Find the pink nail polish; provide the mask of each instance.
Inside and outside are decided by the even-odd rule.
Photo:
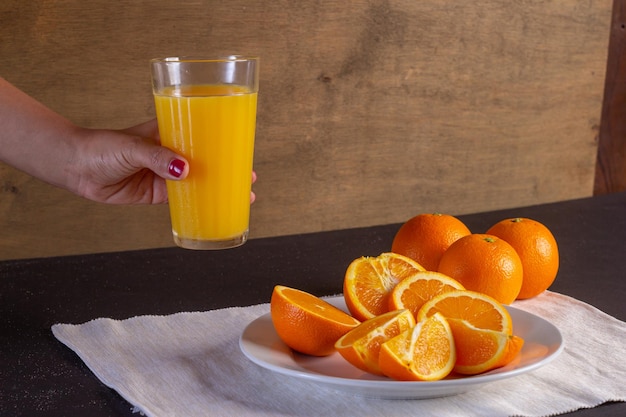
[[[181,176],[184,171],[185,167],[185,162],[179,159],[173,159],[170,163],[168,169],[170,174],[175,177],[178,178]]]

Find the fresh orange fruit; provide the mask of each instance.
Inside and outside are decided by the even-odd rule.
[[[402,309],[408,309],[416,316],[423,304],[431,299],[435,296],[448,291],[465,289],[459,282],[441,273],[432,271],[419,271],[399,282],[392,291],[389,300],[389,310]]]
[[[411,218],[400,227],[393,240],[391,251],[408,257],[415,260],[427,270],[436,271],[441,257],[448,247],[459,238],[470,234],[470,231],[465,224],[455,217],[447,214],[433,213],[435,214],[424,213]]]
[[[401,255],[393,253],[384,253],[376,257],[363,257],[355,259],[348,267],[344,279],[343,292],[347,307],[352,315],[362,321],[369,319],[389,311],[389,303],[388,299],[392,290],[400,281],[416,272],[425,270],[416,261]]]
[[[452,244],[441,258],[438,271],[459,281],[466,289],[487,294],[504,304],[509,304],[515,300],[521,289],[523,277],[523,264],[515,249],[507,242],[495,236],[484,234],[472,234],[461,238]]]
[[[420,322],[433,315],[438,312],[449,320],[464,320],[476,328],[496,331],[511,335],[513,328],[512,320],[510,314],[502,304],[493,298],[485,294],[473,291],[465,290],[456,290],[440,294],[424,304],[417,314],[417,321]]]
[[[415,326],[415,320],[411,312],[407,310],[395,310],[383,314],[363,322],[340,338],[335,344],[336,350],[350,363],[360,369],[368,372],[381,375],[382,373],[378,364],[378,359],[381,345],[388,340],[396,336],[406,330]]]
[[[454,371],[461,374],[469,375],[473,375],[485,372],[506,365],[515,359],[524,344],[524,340],[517,336],[508,334],[504,332],[476,328],[466,321],[454,319],[449,319],[448,321],[454,337],[457,359],[454,367]]]
[[[439,312],[383,344],[379,354],[379,365],[384,375],[397,380],[415,380],[430,381],[443,379],[451,372],[456,361],[456,351],[452,333],[447,321]]]
[[[559,266],[559,255],[557,243],[552,233],[546,226],[539,222],[528,218],[513,218],[503,220],[492,226],[487,232],[504,240],[514,248],[520,257],[523,267],[523,278],[521,288],[517,298],[524,299],[536,296],[550,287],[556,278]]]
[[[273,290],[270,303],[271,318],[276,331],[281,340],[289,347],[299,352],[316,356],[325,356],[335,352],[334,344],[342,336],[360,324],[358,320],[327,302],[311,294],[300,290],[278,285]]]

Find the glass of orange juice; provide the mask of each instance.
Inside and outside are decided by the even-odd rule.
[[[187,177],[180,181],[167,181],[168,196],[174,242],[181,247],[191,249],[221,249],[234,247],[244,244],[248,238],[251,188],[258,88],[259,57],[228,56],[221,58],[208,58],[174,57],[151,60],[152,83],[161,144],[184,156],[189,162],[189,172]]]

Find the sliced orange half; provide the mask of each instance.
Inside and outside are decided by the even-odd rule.
[[[443,379],[452,371],[456,360],[456,351],[451,330],[446,320],[439,312],[419,323],[413,328],[388,341],[382,345],[379,357],[379,365],[383,373],[389,377],[397,380],[414,381],[431,381]]]
[[[402,309],[409,309],[416,317],[420,308],[428,301],[436,296],[445,292],[456,290],[464,290],[462,284],[446,275],[438,272],[428,271],[420,271],[399,282],[392,291],[389,300],[389,310]]]
[[[418,312],[417,319],[418,322],[438,312],[448,319],[457,319],[464,320],[476,328],[496,331],[511,335],[513,326],[511,316],[502,304],[490,296],[477,292],[466,290],[455,290],[438,295],[423,305]]]
[[[336,350],[349,362],[361,370],[375,374],[382,374],[378,362],[380,347],[383,343],[408,329],[412,328],[415,324],[415,320],[411,312],[407,310],[394,310],[365,321],[355,328],[347,333],[338,340],[335,345]]]
[[[335,352],[334,344],[342,336],[360,324],[358,320],[327,302],[311,294],[300,290],[278,285],[273,289],[270,305],[270,311],[273,324],[276,331],[281,340],[292,349],[302,353],[317,356],[325,356]]]
[[[459,374],[472,375],[481,373],[504,366],[513,361],[520,352],[525,340],[517,336],[501,332],[491,330],[479,329],[464,320],[449,319],[449,323],[454,337],[457,354],[457,360],[453,370]]]
[[[415,261],[405,256],[393,253],[384,253],[376,257],[363,257],[355,259],[348,267],[345,275],[343,288],[346,305],[353,316],[362,321],[378,316],[389,311],[389,296],[394,287],[402,280],[425,269]]]

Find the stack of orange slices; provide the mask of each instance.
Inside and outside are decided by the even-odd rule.
[[[350,340],[359,329],[368,326],[370,333],[381,333],[374,329],[377,320],[385,316],[386,312],[410,311],[416,319],[416,325],[391,338],[387,338],[372,354],[379,356],[379,363],[369,368],[395,379],[416,380],[434,380],[444,378],[452,371],[468,375],[480,373],[506,365],[520,352],[524,340],[514,335],[511,316],[502,303],[483,293],[467,290],[456,280],[440,272],[426,271],[418,266],[408,274],[403,267],[404,277],[398,280],[392,268],[359,268],[354,266],[366,262],[373,266],[382,258],[387,265],[408,265],[405,256],[385,252],[377,258],[362,258],[355,260],[347,271],[344,280],[344,297],[353,317],[363,311],[377,311],[381,313],[366,320],[358,327],[346,334],[336,345],[340,353],[352,364],[364,370],[350,355],[345,355],[345,340]]]
[[[523,339],[513,334],[513,323],[510,315],[504,306],[499,302],[486,294],[465,290],[457,290],[438,295],[423,305],[416,318],[420,322],[436,314],[442,314],[448,321],[454,338],[457,357],[454,367],[454,371],[461,374],[472,375],[482,373],[508,364],[518,355],[524,343]]]
[[[416,323],[414,317],[410,311],[406,310],[392,310],[364,322],[340,338],[335,344],[336,350],[349,362],[358,368],[367,372],[383,375],[383,373],[379,365],[379,356],[381,348],[386,342],[404,332],[413,328]]]
[[[397,380],[420,381],[430,381],[443,379],[452,371],[457,359],[456,347],[448,321],[438,312],[432,316],[420,322],[415,326],[390,340],[382,345],[379,356],[379,366],[384,375]]]
[[[511,316],[502,304],[488,295],[465,289],[460,283],[441,273],[423,270],[419,264],[401,255],[384,253],[377,257],[366,257],[355,259],[347,270],[344,280],[344,296],[349,314],[310,294],[283,286],[275,286],[271,302],[271,316],[278,335],[291,348],[302,353],[319,356],[328,355],[336,351],[351,364],[364,371],[398,380],[431,381],[444,378],[452,372],[467,375],[482,373],[508,364],[517,356],[523,345],[523,340],[514,334]]]

